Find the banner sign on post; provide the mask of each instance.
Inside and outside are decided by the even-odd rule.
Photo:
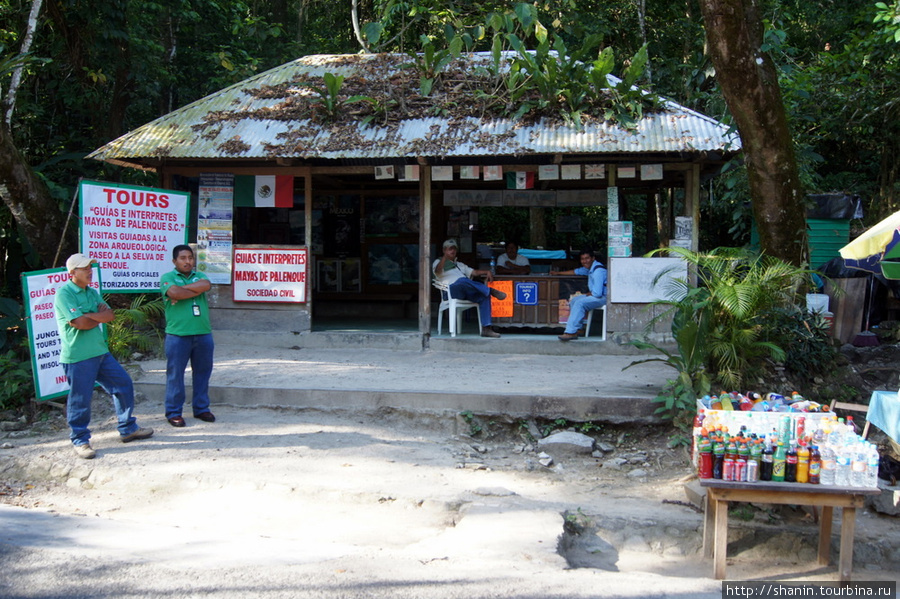
[[[187,243],[187,221],[190,195],[186,192],[83,181],[80,185],[81,252],[97,260],[103,275],[101,291],[127,293],[158,292],[160,275],[172,269],[171,253],[174,246]]]
[[[235,247],[233,257],[233,302],[273,302],[306,303],[308,251],[306,247]]]
[[[70,280],[70,274],[63,268],[22,273],[22,282],[34,382],[35,386],[35,395],[38,400],[45,400],[68,394],[69,386],[63,368],[59,361],[62,345],[54,310],[54,303],[57,291]],[[93,278],[90,287],[100,290],[100,270],[94,265]]]

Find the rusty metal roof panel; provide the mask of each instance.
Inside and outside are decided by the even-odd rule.
[[[91,158],[116,162],[137,163],[154,158],[187,159],[271,159],[275,158],[372,159],[431,157],[523,156],[528,154],[675,153],[712,151],[737,152],[741,144],[736,134],[721,123],[669,101],[659,111],[645,115],[633,131],[609,122],[586,118],[582,128],[546,118],[530,124],[505,118],[481,119],[462,114],[433,117],[410,112],[412,117],[383,124],[362,124],[362,118],[343,118],[336,121],[309,118],[320,94],[308,86],[326,73],[342,75],[362,90],[393,85],[392,78],[410,58],[396,55],[362,55],[328,56],[319,55],[303,57],[222,90],[168,114],[118,138],[90,154]],[[418,103],[420,113],[427,112],[428,99],[416,96],[408,101]],[[468,63],[487,60],[484,54],[468,55]]]

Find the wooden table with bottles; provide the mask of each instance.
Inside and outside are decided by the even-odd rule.
[[[714,579],[725,580],[726,564],[728,516],[728,502],[744,502],[814,506],[822,508],[819,514],[818,564],[829,565],[833,512],[833,508],[838,507],[842,509],[840,552],[838,567],[839,581],[846,582],[851,580],[856,509],[863,507],[866,495],[878,494],[880,489],[778,482],[732,482],[715,479],[700,479],[700,485],[706,489],[706,506],[703,537],[704,557],[712,557]]]

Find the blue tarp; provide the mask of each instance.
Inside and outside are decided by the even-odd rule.
[[[566,259],[567,257],[566,251],[562,250],[543,250],[520,248],[518,252],[521,255],[529,259],[550,259],[555,260],[562,259]]]

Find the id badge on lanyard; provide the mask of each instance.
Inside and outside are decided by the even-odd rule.
[[[199,317],[200,315],[200,306],[196,303],[194,303],[192,307],[193,315],[195,317]]]

